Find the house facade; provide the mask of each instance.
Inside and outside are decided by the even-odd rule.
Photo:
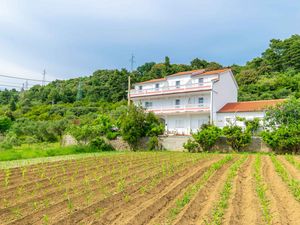
[[[202,124],[212,123],[221,127],[225,126],[231,116],[232,112],[223,112],[225,106],[229,103],[237,103],[238,87],[237,83],[230,68],[211,71],[201,70],[196,70],[178,73],[170,75],[164,78],[151,80],[135,84],[134,89],[130,91],[129,96],[134,104],[143,106],[147,111],[151,111],[161,118],[165,125],[167,134],[187,135],[197,131]]]

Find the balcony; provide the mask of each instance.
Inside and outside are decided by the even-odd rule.
[[[149,107],[145,109],[156,114],[171,114],[175,113],[198,112],[209,112],[210,110],[210,104],[189,104],[185,105],[175,105],[156,107]]]
[[[171,86],[165,86],[163,87],[139,90],[136,90],[134,89],[130,91],[130,97],[132,98],[136,97],[151,96],[168,94],[179,93],[183,93],[199,91],[206,91],[211,90],[212,86],[212,83],[210,82],[205,82],[203,83],[199,83],[183,85]]]

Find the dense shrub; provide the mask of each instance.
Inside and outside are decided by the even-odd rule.
[[[227,143],[231,146],[233,150],[238,151],[242,151],[246,146],[250,144],[251,140],[251,134],[249,130],[247,129],[243,130],[243,128],[239,126],[235,125],[228,125],[230,126],[225,126],[223,129],[223,133],[226,137],[226,139]]]
[[[131,105],[128,110],[128,113],[122,115],[121,118],[121,134],[124,140],[130,145],[133,150],[136,150],[137,146],[138,143],[141,138],[147,136],[156,136],[163,133],[164,129],[159,120],[155,115],[151,113],[147,114],[142,107]]]
[[[109,131],[106,135],[106,138],[110,140],[112,140],[116,139],[119,134],[118,132]]]
[[[115,150],[112,145],[109,144],[105,142],[106,141],[102,138],[98,137],[90,141],[89,145],[88,146],[93,149],[95,149],[99,151],[113,151]]]
[[[189,152],[198,152],[200,148],[199,149],[199,144],[194,140],[190,139],[189,138],[187,142],[183,144],[183,147]]]
[[[0,116],[0,135],[1,133],[3,134],[10,129],[10,128],[12,124],[12,122],[10,118],[6,116]]]
[[[148,149],[151,150],[161,150],[158,137],[156,136],[152,136],[154,137],[150,137],[148,143]]]
[[[195,140],[200,146],[204,151],[210,151],[220,137],[222,132],[223,131],[219,128],[213,125],[210,125],[204,124],[199,131],[192,135]]]
[[[300,153],[300,124],[291,124],[287,126],[283,125],[278,128],[271,131],[262,131],[261,135],[263,139],[272,149],[274,151],[278,153]]]

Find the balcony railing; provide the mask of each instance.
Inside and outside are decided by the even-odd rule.
[[[175,105],[156,107],[149,107],[145,109],[148,111],[149,111],[153,112],[157,114],[164,114],[173,113],[192,112],[206,112],[210,111],[210,105],[208,104],[189,104],[185,105]]]
[[[205,90],[210,90],[212,87],[212,83],[210,82],[206,82],[202,83],[197,83],[184,85],[166,86],[161,87],[157,88],[154,88],[139,90],[134,89],[130,91],[130,97],[148,96],[155,95],[165,94],[174,93],[188,92],[192,91]]]

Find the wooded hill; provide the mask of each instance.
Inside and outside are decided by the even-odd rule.
[[[15,90],[8,90],[0,91],[0,104],[1,106],[0,115],[9,112],[15,112],[17,117],[34,114],[34,111],[53,110],[64,111],[71,106],[74,114],[83,114],[90,110],[109,110],[116,105],[123,105],[127,96],[128,75],[132,77],[132,83],[151,79],[164,77],[167,75],[183,71],[206,68],[208,70],[218,69],[224,66],[216,62],[209,62],[205,60],[196,58],[188,64],[172,64],[169,57],[165,57],[165,61],[161,63],[149,62],[139,66],[135,71],[130,72],[125,69],[117,70],[97,70],[90,76],[77,78],[66,80],[56,80],[45,86],[41,86],[37,85],[26,91],[22,92],[18,92]],[[272,39],[268,47],[260,56],[248,62],[244,66],[234,65],[229,66],[233,71],[239,86],[239,101],[269,99],[286,98],[290,96],[300,97],[300,35],[294,35],[289,38],[284,40]],[[41,104],[45,107],[40,108]],[[62,115],[67,112],[61,112]]]

